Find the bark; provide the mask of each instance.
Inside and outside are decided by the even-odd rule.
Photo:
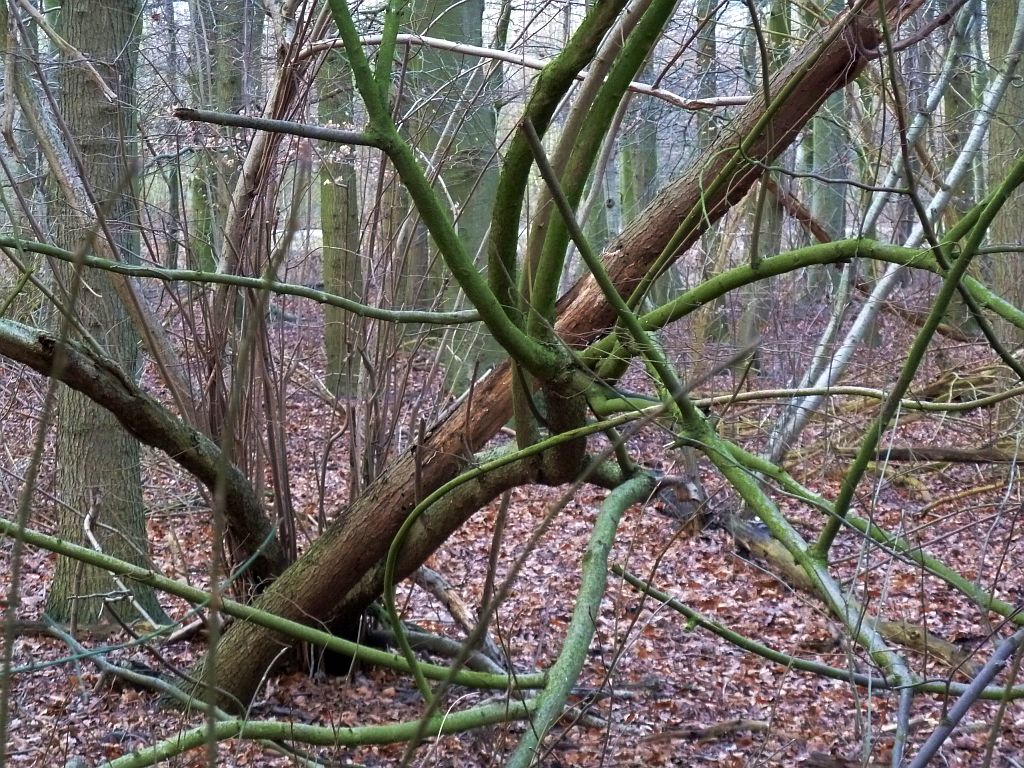
[[[227,463],[222,452],[210,439],[172,415],[160,404],[143,391],[115,362],[94,355],[72,342],[60,347],[54,335],[5,320],[0,320],[0,354],[23,364],[44,375],[53,376],[121,424],[116,430],[162,451],[202,482],[214,494],[222,483],[225,502],[225,513],[231,533],[243,547],[238,554],[243,560],[256,555],[250,571],[260,581],[271,579],[283,570],[285,559],[273,528],[248,480],[236,467]]]
[[[495,95],[488,76],[489,68],[454,52],[425,48],[419,51],[409,87],[420,105],[415,111],[410,129],[423,153],[431,153],[431,166],[437,169],[437,179],[450,203],[460,239],[469,255],[477,256],[485,239],[498,180]],[[484,0],[470,0],[453,5],[446,0],[416,0],[411,5],[410,28],[415,32],[479,46],[483,44]],[[452,329],[441,347],[446,380],[452,391],[463,391],[476,370],[485,370],[501,358],[503,352],[481,323]],[[455,286],[444,279],[442,258],[428,257],[420,295],[436,306],[439,294],[442,309],[456,308],[463,300]],[[476,65],[467,71],[467,63]]]
[[[192,6],[198,20],[192,26],[193,33],[192,50],[195,74],[192,79],[193,96],[202,103],[211,104],[215,110],[235,114],[249,112],[255,97],[252,71],[255,55],[259,50],[262,28],[262,10],[256,8],[251,0],[216,0]],[[224,148],[200,155],[192,178],[191,191],[193,220],[191,226],[191,248],[196,267],[208,271],[215,270],[219,258],[223,258],[224,230],[230,206],[230,195],[239,175],[240,159],[233,149],[234,143],[230,129],[223,132]]]
[[[323,239],[323,277],[325,290],[360,302],[363,296],[362,258],[359,249],[359,217],[354,147],[330,146],[321,162],[320,177],[320,196]],[[337,396],[351,396],[357,394],[361,361],[356,346],[362,343],[359,337],[362,324],[359,317],[336,307],[327,306],[324,311],[325,335],[324,341],[327,360],[327,387]],[[352,121],[353,89],[348,72],[347,61],[341,51],[332,51],[327,54],[318,76],[320,92],[319,117],[323,124],[347,125]]]
[[[863,52],[875,49],[879,38],[870,20],[846,11],[831,26],[832,42],[823,45],[822,37],[803,48],[777,77],[772,92],[788,94],[766,125],[760,123],[767,106],[756,96],[692,170],[664,189],[653,204],[614,242],[605,255],[606,267],[619,290],[627,296],[664,248],[672,241],[677,258],[718,218],[743,197],[760,173],[761,163],[773,160],[791,141],[828,95],[857,75],[866,64]],[[476,385],[473,396],[433,427],[420,445],[392,461],[368,489],[259,600],[260,607],[300,621],[329,620],[346,601],[348,592],[383,558],[393,537],[415,503],[466,466],[466,450],[478,450],[511,416],[511,376],[506,363]],[[228,629],[216,653],[217,667],[210,675],[229,695],[220,703],[248,702],[281,648],[270,633],[241,621]],[[615,315],[593,281],[585,278],[561,299],[557,331],[573,346],[585,345],[607,331]],[[447,519],[428,543],[434,549],[473,512],[464,508],[457,519]],[[380,591],[378,584],[363,594]]]
[[[1019,154],[1024,138],[1024,88],[1018,75],[1010,82],[991,124],[989,137],[990,151],[988,166],[988,183],[993,187],[1005,178]],[[993,0],[989,5],[988,37],[993,69],[1002,70],[1015,64],[1017,73],[1022,69],[1017,60],[1008,58],[1017,5],[1010,0]],[[991,257],[993,266],[993,288],[1017,306],[1024,306],[1024,270],[1019,253],[1006,253]],[[1014,191],[993,223],[989,233],[993,242],[1003,244],[1018,244],[1024,241],[1024,190],[1019,188]],[[1024,332],[1004,325],[1002,330],[1009,343],[1016,347],[1024,343]]]
[[[129,174],[137,146],[137,125],[134,112],[139,6],[135,0],[107,1],[84,0],[60,9],[56,28],[66,41],[90,60],[117,96],[117,103],[110,105],[85,67],[62,56],[58,76],[59,107],[71,139],[75,141],[82,161],[81,179],[107,212],[106,232],[124,261],[133,259],[138,250],[138,235],[133,223],[136,212],[130,198]],[[149,563],[142,497],[138,443],[120,428],[113,414],[72,389],[60,388],[57,397],[57,439],[58,529],[61,537],[147,567]],[[47,613],[57,621],[88,625],[111,622],[104,607],[113,606],[123,620],[149,619],[166,621],[152,588],[133,583],[130,600],[107,597],[121,591],[108,572],[65,558],[58,558],[46,603]],[[81,291],[76,309],[83,327],[124,370],[134,374],[138,364],[137,336],[107,274],[90,272],[85,277],[91,289]],[[54,242],[72,251],[95,234],[84,225],[73,201],[59,196],[51,208]]]

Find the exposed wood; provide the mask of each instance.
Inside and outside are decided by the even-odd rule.
[[[462,630],[467,636],[475,630],[477,618],[448,581],[439,573],[425,566],[421,566],[411,577],[416,584],[440,601]],[[508,660],[487,631],[481,640],[482,654],[497,664],[508,667]]]

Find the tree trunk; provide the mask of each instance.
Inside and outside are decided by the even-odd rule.
[[[250,110],[256,94],[250,91],[258,80],[252,73],[255,54],[259,51],[263,11],[254,7],[253,0],[214,0],[213,2],[193,4],[193,11],[201,16],[201,23],[193,23],[192,57],[193,61],[192,90],[197,100],[219,111],[237,113]],[[210,152],[198,153],[191,186],[192,222],[190,229],[191,256],[196,269],[213,270],[224,256],[224,234],[231,196],[242,164],[229,129],[223,129],[223,146]]]
[[[619,178],[622,220],[628,224],[632,222],[642,213],[657,191],[658,162],[658,125],[657,116],[662,107],[647,99],[639,100],[634,95],[627,121],[627,129],[620,153],[620,174]],[[663,304],[678,291],[681,282],[675,268],[670,268],[652,286],[649,297],[650,303],[656,306]],[[649,63],[644,71],[644,80],[653,81],[653,69]]]
[[[827,99],[820,113],[812,121],[811,127],[813,184],[809,187],[808,194],[811,213],[815,220],[822,223],[833,239],[843,238],[845,226],[846,185],[835,181],[846,176],[847,166],[845,155],[849,140],[845,128],[848,121],[844,94],[838,91]],[[838,273],[828,266],[808,269],[809,300],[816,301],[824,295],[831,296],[838,283]],[[842,7],[842,3],[831,2],[828,8],[833,11]]]
[[[109,104],[83,66],[63,58],[58,77],[59,106],[71,136],[81,154],[83,179],[94,194],[113,240],[109,245],[121,260],[136,260],[138,243],[130,175],[136,154],[135,75],[141,8],[137,0],[79,0],[63,5],[58,14],[58,28],[65,41],[92,62],[119,99]],[[58,524],[60,537],[149,568],[140,476],[139,444],[122,429],[114,415],[75,390],[60,387],[57,403]],[[59,621],[90,625],[111,621],[104,608],[114,609],[122,619],[132,621],[145,615],[160,622],[166,619],[151,588],[130,584],[133,601],[111,597],[119,591],[109,573],[66,558],[58,558],[46,605],[47,614]],[[127,314],[106,273],[90,270],[83,276],[90,288],[80,288],[77,312],[86,330],[130,377],[138,370],[138,341]],[[81,213],[59,195],[52,208],[54,242],[74,252],[93,237],[104,238],[104,232],[83,225]],[[71,270],[65,270],[65,279],[71,282]]]
[[[320,164],[320,204],[323,239],[323,279],[327,291],[359,301],[363,295],[363,282],[361,256],[359,249],[359,215],[356,174],[352,147],[331,146]],[[327,306],[325,310],[325,348],[327,359],[327,386],[332,393],[339,396],[352,396],[357,394],[361,361],[357,348],[360,343],[360,318],[337,307]],[[352,119],[353,90],[344,54],[339,50],[328,53],[318,76],[320,90],[319,117],[323,124],[347,125]]]
[[[667,244],[675,239],[677,258],[717,219],[746,194],[766,162],[770,162],[787,146],[828,95],[857,75],[867,62],[860,52],[876,48],[879,38],[870,20],[844,11],[830,29],[840,31],[828,45],[819,38],[797,53],[776,79],[773,94],[781,94],[788,83],[799,77],[799,87],[787,89],[787,99],[757,134],[747,138],[766,111],[764,101],[756,95],[690,171],[664,189],[654,202],[608,249],[604,258],[611,279],[622,294],[628,295]],[[511,376],[507,363],[476,384],[474,395],[430,430],[419,445],[391,462],[367,490],[258,601],[259,607],[301,621],[332,621],[343,609],[347,618],[360,606],[347,602],[349,593],[385,555],[394,535],[417,501],[467,466],[466,449],[477,450],[511,417]],[[215,666],[197,672],[225,692],[212,696],[222,705],[236,709],[251,700],[263,676],[278,655],[283,639],[252,625],[238,621],[225,634],[215,656]],[[614,322],[614,314],[592,278],[577,283],[559,302],[558,334],[577,348],[599,337]],[[432,549],[436,547],[476,509],[471,503],[423,533]],[[405,575],[420,563],[402,560],[399,575]],[[378,583],[364,595],[380,590]]]
[[[989,138],[990,155],[988,166],[989,184],[999,184],[1017,158],[1024,139],[1024,87],[1018,74],[1010,83],[991,124]],[[990,0],[988,26],[991,64],[994,69],[1003,70],[1007,65],[1006,57],[1014,24],[1016,5],[1008,0]],[[1024,306],[1024,267],[1019,253],[1007,253],[991,257],[993,265],[993,288],[1017,306]],[[993,242],[999,244],[1019,244],[1024,242],[1024,190],[1017,187],[993,222],[989,234]],[[1024,342],[1024,332],[1003,326],[1002,331],[1015,349]],[[1017,69],[1018,73],[1024,68],[1018,62]]]
[[[446,198],[451,202],[459,236],[469,253],[477,256],[485,239],[497,184],[496,109],[487,67],[460,54],[424,47],[418,49],[412,92],[422,104],[414,114],[411,129],[416,144],[431,158]],[[410,26],[415,33],[482,46],[484,0],[471,0],[453,5],[447,0],[417,0],[412,3]],[[451,329],[446,336],[442,351],[446,381],[455,392],[465,389],[475,369],[484,370],[502,357],[502,351],[481,323]],[[428,261],[426,300],[434,303],[441,292],[443,309],[454,308],[462,299],[456,285],[446,282],[440,272],[444,266],[442,258],[434,257]]]

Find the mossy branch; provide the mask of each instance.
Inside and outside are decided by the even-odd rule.
[[[169,283],[176,282],[225,285],[309,299],[317,303],[337,307],[359,316],[390,322],[441,325],[449,325],[475,322],[480,319],[479,313],[473,310],[442,312],[391,310],[364,304],[332,293],[300,285],[259,277],[198,270],[159,268],[155,266],[127,264],[86,254],[77,255],[52,244],[23,240],[7,235],[0,235],[0,248],[14,248],[64,261],[135,278],[150,278]]]
[[[579,677],[596,629],[596,618],[600,613],[607,582],[608,558],[621,517],[629,507],[648,498],[658,483],[651,475],[639,475],[627,480],[611,492],[602,504],[582,561],[582,577],[573,612],[559,656],[549,670],[546,684],[539,696],[535,713],[528,728],[507,763],[508,768],[528,768],[538,757],[538,750],[544,737],[563,711],[569,694]]]
[[[838,668],[781,652],[741,634],[693,609],[618,565],[613,565],[611,571],[621,577],[629,584],[685,617],[691,623],[713,633],[736,647],[783,666],[827,678],[852,683],[865,688],[888,690],[894,687],[892,683],[874,676],[853,672],[849,669]],[[962,695],[970,685],[947,680],[916,680],[911,685],[915,692],[941,695]],[[979,697],[989,700],[1019,699],[1024,698],[1024,684],[1007,689],[1001,686],[987,686]]]
[[[210,593],[94,550],[0,519],[0,534],[48,551],[71,558],[179,597],[195,604],[206,604],[213,598]],[[218,608],[223,613],[241,620],[262,626],[279,633],[335,652],[356,658],[366,663],[408,673],[410,668],[405,659],[398,655],[366,647],[314,628],[223,597],[218,596]],[[510,676],[461,670],[455,675],[454,682],[468,687],[503,690],[541,687],[545,677],[542,673]],[[430,664],[420,664],[421,672],[430,679],[447,680],[452,672],[446,667]]]
[[[401,743],[415,737],[420,721],[357,727],[316,726],[303,723],[236,719],[199,727],[179,733],[163,741],[103,764],[100,768],[145,768],[207,744],[211,738],[216,742],[237,738],[254,740],[295,741],[317,746],[352,746]],[[495,704],[490,704],[458,712],[438,715],[431,719],[428,730],[437,735],[457,733],[500,723],[505,723],[526,718],[534,707],[533,703],[511,701]]]

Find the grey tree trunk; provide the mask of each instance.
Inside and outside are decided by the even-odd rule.
[[[621,212],[624,224],[628,224],[647,207],[657,190],[658,164],[658,138],[657,105],[650,99],[632,99],[620,158],[620,184]],[[649,298],[652,304],[659,305],[670,299],[679,288],[680,282],[677,270],[673,267],[659,277],[652,287]],[[646,82],[652,80],[652,69],[649,63],[643,77]]]
[[[764,66],[768,67],[770,76],[786,61],[790,47],[789,3],[785,0],[775,0],[768,11],[767,20],[766,48],[771,58],[762,62],[757,41],[751,37],[748,57],[757,63],[748,67],[752,88],[764,87]],[[776,196],[769,194],[763,184],[758,189],[756,196],[751,198],[752,208],[751,237],[748,257],[752,263],[763,257],[778,253],[781,247],[784,212]],[[740,317],[733,333],[733,340],[737,348],[749,347],[760,336],[777,301],[772,289],[773,279],[754,282],[742,290]],[[760,370],[762,359],[756,347],[748,359],[752,370]],[[779,172],[769,172],[765,178],[778,184],[783,181]],[[829,99],[843,98],[839,92]]]
[[[320,203],[323,238],[323,279],[326,290],[359,301],[363,294],[362,268],[359,247],[359,215],[356,174],[351,147],[330,147],[322,161],[320,172]],[[357,394],[360,365],[358,350],[361,324],[358,317],[339,308],[330,306],[325,309],[325,347],[327,359],[327,386],[335,395],[348,396]],[[329,52],[318,76],[320,92],[319,117],[324,124],[346,125],[352,120],[353,94],[345,56],[339,51]]]
[[[988,175],[990,184],[995,184],[1005,177],[1011,165],[1017,158],[1024,140],[1024,87],[1019,76],[1012,79],[990,125]],[[1015,3],[1010,0],[990,0],[988,24],[989,46],[992,67],[1000,71],[1005,70],[1008,64],[1007,58],[1017,10]],[[1019,253],[1008,253],[993,257],[993,288],[1017,306],[1024,306],[1024,271]],[[1017,187],[994,221],[990,231],[991,240],[1000,244],[1019,244],[1024,242],[1024,192]],[[1010,334],[1007,340],[1016,347],[1024,343],[1024,336],[1016,329],[1003,328],[1003,333]]]
[[[193,73],[191,78],[193,94],[200,104],[208,104],[218,111],[237,113],[251,108],[256,96],[255,89],[259,79],[254,69],[261,42],[263,11],[251,0],[213,0],[193,5],[192,42]],[[191,209],[190,243],[192,259],[199,268],[213,270],[224,256],[224,230],[232,193],[241,168],[241,156],[237,153],[229,131],[225,128],[223,147],[197,154],[196,169],[191,182]]]
[[[73,251],[95,238],[100,249],[112,251],[120,260],[136,260],[138,248],[131,174],[137,150],[137,128],[135,110],[135,76],[141,7],[137,0],[77,0],[62,7],[58,20],[59,33],[94,65],[119,100],[111,105],[83,67],[62,57],[57,78],[59,107],[81,157],[83,179],[93,193],[112,239],[105,242],[105,233],[59,195],[51,207],[53,236],[56,244]],[[60,536],[149,568],[140,476],[139,444],[125,433],[113,415],[80,394],[62,386],[57,403],[58,516]],[[108,622],[107,606],[129,621],[142,617],[166,619],[151,589],[130,583],[133,600],[125,599],[108,573],[62,557],[57,563],[45,610],[53,619],[87,625]],[[105,273],[89,270],[83,276],[89,287],[80,291],[77,312],[86,330],[130,377],[138,373],[138,340],[126,312]]]
[[[813,146],[812,172],[815,179],[809,190],[809,206],[813,217],[823,224],[832,238],[839,239],[844,235],[846,219],[846,196],[847,186],[839,181],[847,176],[848,168],[846,153],[850,140],[846,130],[847,116],[845,95],[842,91],[831,94],[820,113],[811,122],[811,139]],[[820,267],[809,270],[807,276],[811,301],[825,293],[832,295],[838,284],[838,273],[832,268]],[[838,12],[842,7],[841,3],[832,2],[828,6],[829,12]],[[818,179],[828,179],[824,183]]]

